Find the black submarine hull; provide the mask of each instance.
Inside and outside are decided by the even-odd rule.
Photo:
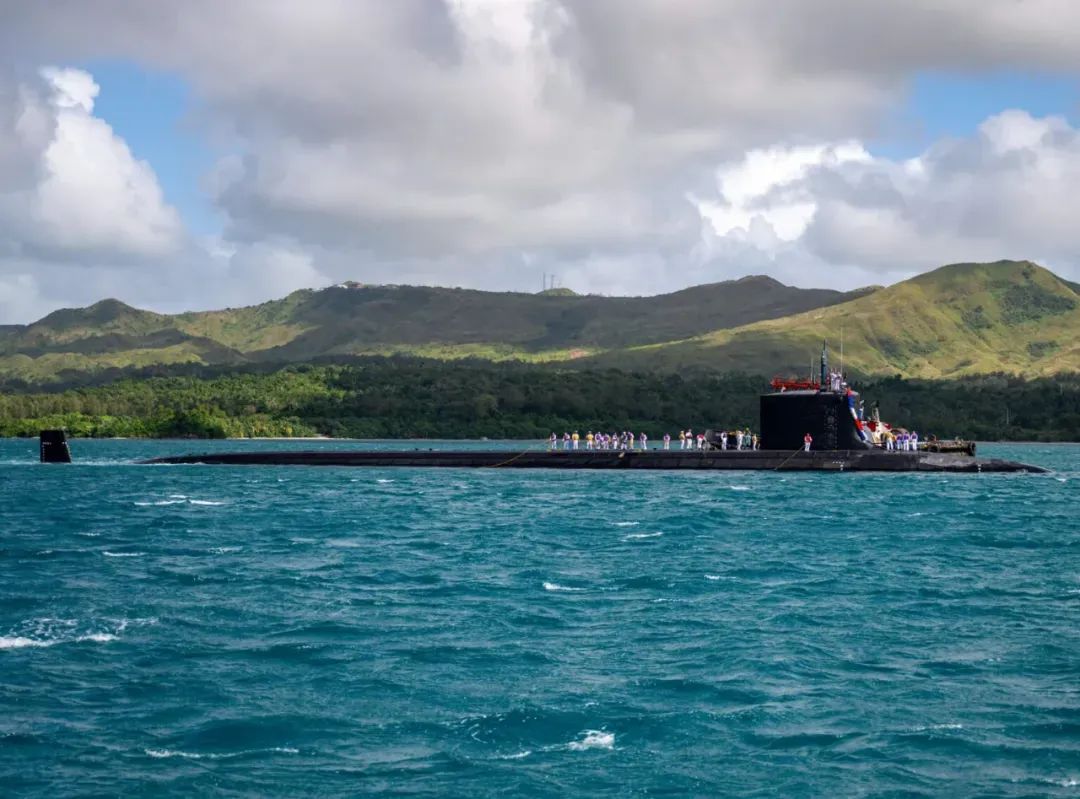
[[[141,462],[145,464],[179,464],[291,466],[484,468],[525,469],[736,470],[800,471],[935,472],[983,473],[988,472],[1017,472],[1040,473],[1049,471],[1041,467],[993,458],[976,458],[963,454],[919,452],[888,452],[876,449],[781,452],[773,450],[733,451],[638,450],[634,451],[531,451],[516,453],[508,451],[418,450],[352,451],[345,450],[212,453],[162,457]]]

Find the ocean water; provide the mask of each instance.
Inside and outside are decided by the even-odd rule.
[[[1049,475],[546,472],[542,471],[138,466],[131,459],[205,449],[358,446],[337,442],[73,442],[74,466],[40,466],[34,441],[0,441],[0,794],[7,796],[139,795],[332,796],[371,794],[430,796],[1080,796],[1080,445],[984,446],[983,453],[1051,466]]]

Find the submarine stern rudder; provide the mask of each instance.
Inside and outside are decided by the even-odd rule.
[[[67,441],[66,432],[62,429],[51,429],[39,431],[40,463],[71,463],[72,459]]]

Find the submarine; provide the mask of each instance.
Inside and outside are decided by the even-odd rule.
[[[687,470],[743,470],[861,472],[1045,473],[1046,468],[1002,459],[976,457],[974,443],[925,441],[914,451],[888,450],[883,443],[892,430],[877,417],[864,421],[857,393],[843,384],[838,375],[828,371],[827,348],[823,342],[820,381],[773,379],[771,392],[760,395],[759,449],[725,449],[720,432],[707,431],[705,449],[553,450],[530,448],[516,454],[507,450],[436,450],[430,449],[310,451],[256,451],[173,455],[138,461],[146,465],[192,464],[242,466],[428,467],[453,468]],[[46,430],[41,433],[41,461],[52,463],[71,463],[71,456],[63,430]],[[813,439],[809,451],[803,446],[806,435]]]

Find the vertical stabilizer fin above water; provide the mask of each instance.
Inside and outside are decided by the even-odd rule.
[[[40,445],[40,462],[45,463],[71,463],[72,460],[65,431],[61,429],[53,429],[49,430],[42,430],[39,435]]]

